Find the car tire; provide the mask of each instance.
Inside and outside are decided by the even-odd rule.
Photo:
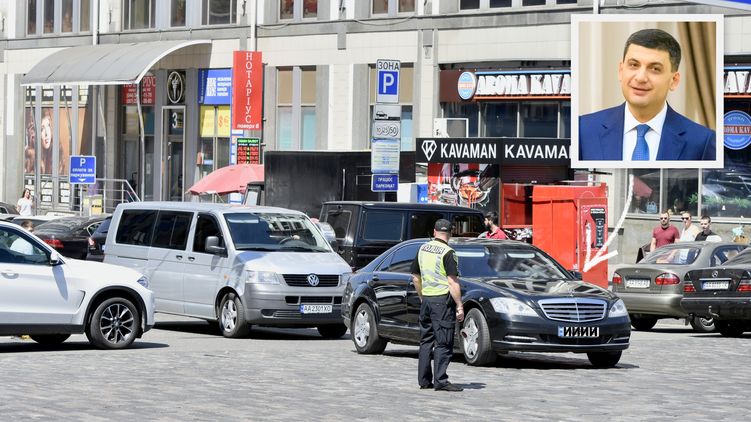
[[[129,347],[139,335],[141,318],[137,309],[131,301],[122,297],[114,297],[106,300],[99,304],[95,309],[91,317],[86,333],[89,340],[96,348],[103,349],[123,349]]]
[[[353,317],[351,325],[352,339],[358,354],[381,354],[385,349],[388,341],[378,335],[374,311],[367,303],[361,303],[358,307]]]
[[[588,358],[590,362],[594,367],[599,368],[611,368],[615,366],[619,361],[622,355],[621,350],[616,352],[591,352],[587,353]]]
[[[347,331],[346,325],[342,324],[334,324],[332,325],[322,325],[317,327],[318,332],[323,338],[328,339],[337,339],[342,337]]]
[[[694,331],[700,333],[707,333],[714,332],[716,328],[714,322],[713,318],[707,318],[698,316],[694,316],[691,320],[690,323]]]
[[[246,323],[245,316],[244,307],[239,297],[234,293],[227,293],[222,299],[220,303],[218,319],[219,323],[219,327],[224,337],[231,338],[242,338],[248,336],[251,327]]]
[[[638,317],[630,314],[631,324],[635,330],[640,331],[648,331],[652,329],[656,325],[657,321],[657,317]]]
[[[31,335],[30,338],[36,342],[42,345],[50,346],[62,344],[65,341],[70,337],[70,334],[49,334],[45,335]]]
[[[491,349],[490,336],[487,322],[481,311],[475,308],[470,310],[466,316],[461,330],[462,350],[467,364],[474,366],[484,366],[494,362],[497,356],[495,352]]]
[[[722,336],[729,337],[740,337],[744,332],[746,328],[743,321],[731,320],[716,320],[715,323],[716,328]]]

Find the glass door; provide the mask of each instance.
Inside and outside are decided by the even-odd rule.
[[[185,189],[184,180],[184,106],[178,107],[163,107],[164,149],[164,157],[163,166],[164,172],[163,197],[170,201],[182,201]]]

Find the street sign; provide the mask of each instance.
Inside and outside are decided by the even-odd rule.
[[[372,133],[374,137],[379,138],[400,138],[400,133],[401,125],[400,121],[379,121],[377,120],[373,122],[373,126]]]
[[[389,60],[379,59],[376,66],[377,74],[377,92],[376,103],[399,103],[399,83],[400,61],[396,60]]]
[[[398,191],[398,174],[372,174],[372,181],[371,190],[374,192],[391,192]]]
[[[399,169],[400,143],[399,139],[372,139],[371,150],[371,172],[374,174],[399,174]]]
[[[72,184],[92,184],[96,183],[96,156],[70,156],[70,163],[69,182]]]
[[[373,111],[373,120],[376,121],[382,120],[399,121],[401,120],[401,106],[397,105],[375,104]]]

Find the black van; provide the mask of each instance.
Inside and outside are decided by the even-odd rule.
[[[477,237],[484,230],[484,216],[481,211],[464,207],[434,204],[350,201],[331,201],[323,204],[320,216],[320,221],[329,223],[334,229],[338,245],[338,252],[353,269],[360,269],[389,248],[405,240],[432,236],[435,222],[442,218],[451,221],[454,227],[453,236]]]

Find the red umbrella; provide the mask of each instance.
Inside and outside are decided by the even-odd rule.
[[[212,172],[199,181],[189,189],[189,193],[198,194],[215,193],[220,195],[235,192],[241,193],[245,191],[247,184],[253,182],[264,182],[264,167],[260,164],[239,164],[223,167]]]

